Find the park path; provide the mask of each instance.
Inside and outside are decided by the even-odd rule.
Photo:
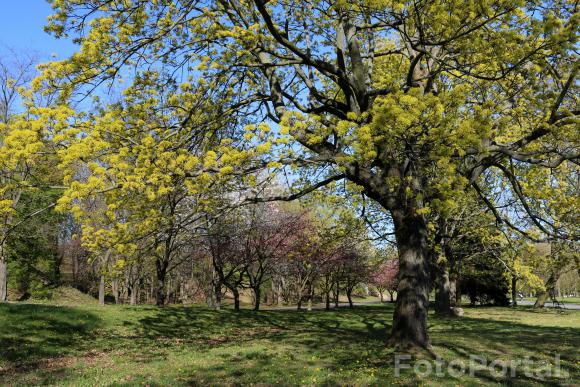
[[[362,301],[360,302],[353,302],[353,306],[374,305],[378,305],[382,303],[379,301]],[[285,306],[281,307],[271,307],[265,308],[262,310],[297,310],[297,306]],[[312,304],[312,310],[321,310],[325,309],[325,304],[323,303]],[[350,304],[341,302],[338,307],[340,309],[348,309],[349,305]],[[301,311],[306,311],[307,307],[306,303],[303,303]],[[335,304],[331,302],[330,309],[335,309]]]
[[[580,310],[580,304],[561,303],[560,308],[564,309],[573,310]],[[353,302],[354,306],[373,305],[377,305],[382,303],[379,301],[364,301],[362,302]],[[266,308],[263,310],[297,310],[297,306],[286,306],[282,307],[274,307]],[[534,301],[521,300],[517,302],[518,305],[523,306],[534,306]],[[325,303],[312,304],[312,310],[321,310],[325,309]],[[546,302],[545,307],[549,308],[553,308],[558,307],[551,302]],[[340,302],[339,309],[348,308],[348,303],[344,303]],[[303,304],[302,311],[307,311],[307,306]],[[335,308],[334,304],[331,304],[331,309]]]
[[[559,308],[565,309],[576,310],[580,310],[580,304],[579,304],[560,303]],[[534,305],[534,301],[523,300],[521,301],[517,301],[518,306],[519,305],[526,306],[530,306]],[[555,305],[551,302],[546,302],[544,307],[553,308],[557,307],[559,306]]]

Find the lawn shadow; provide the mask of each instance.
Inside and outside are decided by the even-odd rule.
[[[491,382],[512,385],[528,385],[532,384],[553,385],[569,385],[571,381],[578,380],[580,370],[577,363],[580,353],[580,332],[577,328],[567,327],[552,327],[526,324],[513,321],[502,321],[471,317],[460,318],[433,318],[438,324],[437,330],[431,334],[432,345],[448,351],[447,360],[456,360],[468,365],[470,361],[480,362],[484,359],[488,366],[495,361],[496,370],[491,367],[474,371],[477,378]],[[559,376],[555,367],[558,363],[563,367]],[[535,311],[519,310],[520,317],[522,313],[540,313]],[[528,369],[524,363],[531,360]],[[552,371],[551,375],[547,373],[548,368]]]
[[[257,312],[249,310],[235,311],[228,309],[217,311],[196,307],[172,307],[160,309],[153,314],[139,320],[136,328],[145,339],[164,340],[195,346],[199,351],[210,351],[218,347],[247,347],[257,341],[272,342],[272,348],[281,343],[290,348],[295,348],[297,362],[304,362],[308,367],[308,356],[318,356],[329,370],[355,369],[360,365],[383,370],[392,375],[394,371],[393,350],[386,347],[385,343],[390,327],[392,304],[360,307],[353,309],[341,309],[330,312],[325,311],[299,312],[288,310],[272,310]],[[577,329],[526,325],[521,323],[464,317],[455,319],[430,316],[432,342],[435,348],[447,349],[449,358],[468,361],[471,354],[482,356],[491,361],[498,356],[521,355],[522,351],[536,354],[531,360],[543,361],[558,353],[574,381],[578,375],[578,369],[574,366],[580,346],[580,340]],[[264,368],[278,367],[272,362],[277,353],[267,350],[265,354],[257,355],[252,358],[224,356],[224,364],[204,368],[191,376],[193,384],[203,382],[218,382],[222,380],[238,380],[242,383],[260,381],[260,375],[264,375]],[[484,370],[476,372],[475,378],[484,383],[535,383],[558,384],[562,381],[529,377],[519,371],[515,377],[504,378]],[[285,364],[290,370],[293,359],[291,353],[288,359],[284,359]],[[287,371],[279,370],[269,370],[283,377]],[[376,383],[380,384],[385,381],[377,376]],[[254,378],[250,379],[242,375],[253,374]]]
[[[26,372],[54,366],[53,359],[68,355],[85,348],[86,339],[90,337],[101,324],[100,318],[93,313],[71,307],[30,304],[6,304],[0,304],[0,365],[0,380],[7,375]]]

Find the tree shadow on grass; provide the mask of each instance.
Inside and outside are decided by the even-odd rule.
[[[196,307],[173,307],[161,309],[151,315],[141,319],[135,327],[141,337],[151,340],[161,340],[194,346],[197,350],[210,352],[218,348],[249,348],[257,342],[265,343],[265,353],[251,357],[224,355],[222,364],[206,366],[190,375],[192,383],[237,383],[272,382],[277,378],[283,379],[290,371],[301,372],[294,362],[309,366],[308,359],[314,355],[330,372],[361,367],[381,369],[383,374],[370,382],[381,384],[385,373],[391,377],[394,373],[393,350],[386,348],[385,343],[390,326],[391,305],[359,307],[353,310],[343,309],[332,312],[320,311],[304,312],[271,310],[262,312],[223,310],[218,312]],[[578,369],[575,365],[580,345],[579,330],[572,328],[560,328],[528,325],[511,321],[497,321],[466,317],[455,319],[440,318],[431,316],[431,336],[434,347],[446,351],[446,361],[457,359],[468,362],[471,355],[484,356],[490,363],[497,357],[521,356],[528,352],[532,360],[543,361],[558,353],[571,375],[567,382],[578,379]],[[525,384],[534,383],[557,384],[562,380],[546,380],[527,376],[520,372],[514,377],[504,378],[484,370],[476,372],[473,380],[484,382]],[[276,348],[281,345],[294,349],[293,353],[278,354]],[[326,383],[342,382],[334,379],[326,379]],[[412,374],[411,380],[416,380]]]
[[[0,304],[0,366],[0,378],[9,373],[21,372],[42,367],[46,360],[65,356],[79,350],[86,340],[101,324],[100,318],[94,314],[86,311],[70,307],[27,304]]]

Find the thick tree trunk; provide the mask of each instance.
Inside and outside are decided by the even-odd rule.
[[[390,339],[389,344],[399,348],[420,347],[425,348],[429,346],[429,341],[427,329],[427,315],[428,307],[429,279],[427,249],[427,229],[425,220],[420,216],[394,209],[392,213],[395,227],[395,232],[399,254],[399,265],[397,297]]]
[[[548,296],[548,292],[544,291],[543,291],[538,294],[538,295],[534,305],[534,308],[543,308],[545,305],[546,300],[547,302]]]
[[[326,299],[325,308],[326,310],[330,310],[330,291],[328,291],[325,293]]]
[[[457,284],[457,279],[451,276],[450,281],[450,303],[451,307],[458,307],[460,306],[457,300],[458,293]]]
[[[382,291],[379,291],[380,301],[382,303],[384,302],[384,298],[383,293]]]
[[[98,295],[99,303],[101,306],[105,305],[105,276],[103,275],[100,276],[99,293]]]
[[[240,309],[240,296],[239,292],[237,288],[233,287],[231,290],[234,298],[234,309],[237,311],[241,310]]]
[[[218,279],[214,277],[211,284],[211,288],[209,294],[206,298],[206,301],[209,307],[215,310],[221,310],[222,282]]]
[[[165,288],[165,271],[163,270],[164,271],[159,271],[157,272],[157,276],[155,284],[155,301],[157,306],[164,306],[165,304],[166,297]]]
[[[3,255],[0,255],[0,302],[6,302],[7,300],[7,262]],[[0,254],[4,253],[3,252],[0,247]]]
[[[446,263],[442,263],[440,269],[438,273],[439,275],[437,281],[437,288],[435,298],[435,310],[436,314],[443,315],[451,315],[451,297],[449,273]]]
[[[392,303],[395,302],[394,295],[394,291],[387,291],[389,292],[389,295],[390,301],[388,301]]]
[[[259,311],[261,300],[261,291],[260,287],[255,287],[254,289],[253,287],[254,297],[254,306],[253,310],[255,311]]]
[[[543,308],[549,296],[550,292],[553,292],[555,284],[557,280],[557,276],[553,271],[546,282],[545,286],[546,290],[539,293],[536,300],[535,305],[534,303],[534,308]]]
[[[462,303],[462,296],[459,284],[459,282],[456,282],[456,286],[455,301],[455,306],[460,307],[461,307]]]
[[[133,306],[137,304],[137,294],[136,285],[133,285],[130,289],[130,305],[134,305]]]

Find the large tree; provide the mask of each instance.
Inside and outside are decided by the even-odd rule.
[[[539,167],[575,169],[563,161],[578,159],[576,123],[577,101],[575,48],[578,24],[577,3],[569,1],[531,2],[512,0],[467,1],[298,1],[230,0],[208,1],[167,1],[53,0],[54,14],[47,29],[59,37],[75,35],[82,47],[66,61],[51,63],[36,84],[61,88],[63,98],[74,99],[115,78],[163,65],[170,70],[174,82],[194,82],[200,90],[220,90],[223,97],[215,111],[249,126],[245,139],[255,146],[253,156],[266,154],[263,165],[273,168],[290,163],[309,168],[307,185],[285,199],[293,198],[343,178],[366,196],[376,201],[392,218],[399,254],[399,285],[390,343],[401,346],[428,346],[427,319],[429,276],[427,243],[430,229],[425,216],[431,209],[452,205],[453,196],[473,186],[491,208],[495,205],[480,185],[492,170],[508,183],[533,225],[547,234],[571,237],[569,232],[560,230],[556,212],[528,203],[526,198],[535,187],[521,186]],[[215,164],[229,172],[238,169],[230,154],[239,155],[238,147],[218,151]],[[174,111],[197,113],[198,106],[172,104]],[[187,119],[174,124],[183,131],[199,130]],[[194,175],[215,170],[215,166],[195,165]]]

